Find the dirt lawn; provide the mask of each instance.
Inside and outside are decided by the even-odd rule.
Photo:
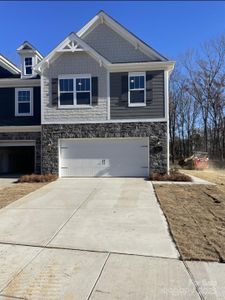
[[[48,183],[16,183],[12,186],[1,189],[0,190],[0,209],[19,199],[24,196],[34,191],[47,184]]]
[[[214,170],[211,169],[202,171],[190,170],[183,170],[181,171],[188,175],[192,175],[200,178],[217,184],[217,186],[221,191],[225,193],[225,170]]]
[[[154,186],[158,199],[166,217],[172,234],[182,258],[188,260],[203,260],[225,262],[225,176],[225,172],[219,171],[185,171],[185,173],[219,184],[217,186],[201,185],[168,185],[158,184]]]

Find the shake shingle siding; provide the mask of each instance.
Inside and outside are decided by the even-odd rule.
[[[43,76],[43,96],[42,100],[44,113],[43,116],[43,122],[64,122],[68,122],[103,121],[107,119],[107,70],[102,66],[93,58],[89,54],[81,52],[79,53],[65,53],[59,56],[54,62],[50,64],[49,68],[45,69]],[[78,108],[80,107],[72,108],[59,108],[56,100],[52,101],[52,79],[58,78],[58,76],[65,74],[72,74],[76,75],[81,74],[90,74],[98,83],[98,100],[93,94],[93,106],[89,108]]]

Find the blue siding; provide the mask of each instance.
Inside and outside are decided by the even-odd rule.
[[[36,125],[40,125],[41,119],[40,121],[41,110],[40,105],[41,107],[40,94],[40,87],[34,87],[33,90],[33,95],[34,115],[32,116],[15,116],[15,88],[0,88],[0,126],[15,126]]]
[[[15,75],[10,72],[6,69],[1,66],[0,67],[0,78],[18,78],[21,76],[19,75]]]

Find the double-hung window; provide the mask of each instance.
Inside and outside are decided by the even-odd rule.
[[[146,83],[145,76],[146,78],[145,72],[139,72],[135,73],[131,72],[133,73],[129,73],[128,86],[128,102],[129,106],[146,106],[146,86],[145,81]]]
[[[87,75],[67,76],[66,75],[62,77],[59,77],[59,106],[64,107],[86,107],[91,105],[91,76]]]
[[[24,62],[24,75],[32,75],[33,71],[33,58],[31,57],[25,57]]]
[[[33,89],[31,88],[17,88],[15,91],[15,115],[18,116],[32,116],[33,114]]]

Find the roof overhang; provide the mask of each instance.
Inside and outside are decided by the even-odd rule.
[[[22,54],[27,53],[36,54],[40,59],[41,60],[43,59],[43,55],[32,45],[29,42],[25,41],[21,46],[17,48],[17,53]]]
[[[17,75],[21,73],[21,72],[17,66],[16,66],[7,59],[4,56],[0,55],[0,65],[11,73],[15,75]]]
[[[175,61],[166,61],[164,62],[151,62],[131,63],[123,63],[111,64],[108,66],[108,70],[111,72],[120,72],[139,71],[144,71],[149,70],[147,71],[159,70],[163,70],[171,72],[174,68],[175,64]]]

